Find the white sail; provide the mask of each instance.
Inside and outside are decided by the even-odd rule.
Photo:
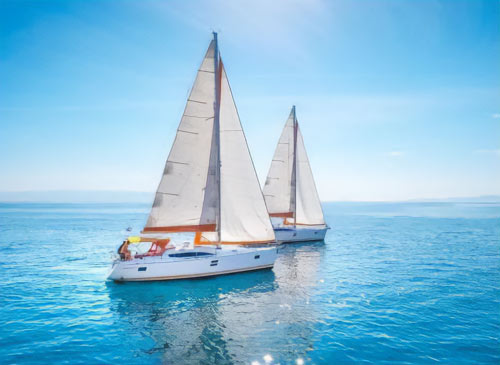
[[[256,243],[273,242],[275,238],[274,233],[243,131],[224,68],[219,56],[216,38],[211,43],[198,73],[157,191],[154,204],[143,232],[197,232],[194,243],[202,243],[206,241],[218,243]]]
[[[217,33],[214,37],[199,70],[185,109],[156,194],[154,203],[142,236],[127,239],[119,248],[120,259],[115,261],[108,279],[119,281],[139,281],[185,279],[272,268],[277,256],[277,247],[243,247],[238,245],[276,242],[274,233],[229,85],[217,46]],[[176,245],[175,235],[173,245],[164,234],[171,232],[195,232],[194,245],[209,244],[213,247],[189,247]],[[131,244],[145,241],[152,243],[146,253],[140,254],[131,249]],[[181,234],[179,238],[184,239],[189,236]],[[230,244],[223,248],[218,244]]]
[[[312,225],[320,225],[325,224],[322,208],[315,184],[311,168],[309,162],[300,128],[297,126],[296,162],[297,175],[296,184],[297,193],[296,196],[296,214],[295,218],[297,224]]]
[[[269,217],[259,183],[231,91],[225,70],[221,61],[220,133],[221,187],[221,243],[234,243],[269,242],[275,240],[274,233]]]
[[[294,107],[293,107],[282,133],[275,152],[263,191],[266,203],[270,216],[292,218],[296,224],[309,225],[321,225],[325,224],[320,201],[315,185],[313,176],[305,148],[302,135],[299,129]]]
[[[292,110],[283,130],[279,140],[272,160],[270,169],[263,190],[264,195],[268,211],[271,216],[288,217],[293,217],[294,208],[292,203],[294,198],[292,192],[292,177],[294,162],[294,111]]]
[[[213,150],[214,138],[213,134],[216,93],[215,71],[216,41],[212,40],[199,70],[184,111],[174,142],[167,160],[161,180],[158,187],[152,209],[145,227],[144,232],[159,231],[186,231],[215,230],[218,196],[218,192],[216,188],[214,171],[215,165],[209,161],[214,158]]]

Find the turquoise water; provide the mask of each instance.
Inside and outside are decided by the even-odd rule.
[[[0,363],[120,363],[135,364],[184,363],[219,364],[265,362],[264,355],[271,363],[292,364],[301,359],[306,363],[500,363],[500,204],[416,203],[394,204],[331,203],[324,206],[331,228],[324,243],[290,245],[283,248],[273,270],[188,281],[120,284],[105,282],[113,250],[124,236],[126,226],[140,228],[146,217],[149,206],[137,204],[0,204]]]

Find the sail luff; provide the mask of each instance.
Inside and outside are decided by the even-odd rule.
[[[293,164],[291,182],[291,195],[290,210],[293,214],[294,224],[296,224],[297,218],[296,206],[297,198],[297,120],[296,116],[295,105],[292,107],[293,119]]]
[[[217,241],[220,242],[222,241],[221,229],[222,229],[221,221],[222,213],[222,206],[221,202],[222,198],[221,186],[222,184],[221,177],[220,146],[220,109],[221,87],[222,71],[221,62],[219,51],[219,45],[217,41],[217,33],[214,32],[215,46],[215,60],[216,64],[215,68],[216,72],[215,80],[216,92],[215,90],[216,110],[216,122],[217,130],[216,128],[217,142],[217,183],[219,194],[218,207],[219,209],[217,215]]]
[[[221,170],[220,147],[220,109],[221,87],[221,63],[218,45],[217,33],[213,32],[215,47],[214,67],[215,69],[215,102],[214,113],[215,117],[214,124],[215,131],[216,159],[216,178],[218,194],[217,205],[216,228],[217,226],[217,242],[221,241],[221,192]]]
[[[219,132],[218,128],[219,124],[219,107],[218,98],[220,98],[220,85],[218,73],[219,55],[217,33],[213,32],[214,55],[213,60],[214,103],[213,104],[214,122],[212,130],[212,139],[210,151],[210,157],[209,170],[207,176],[207,180],[205,188],[205,194],[203,204],[203,211],[213,209],[214,211],[214,219],[217,233],[219,231],[220,223],[220,162],[219,139]],[[211,192],[213,196],[209,196]]]

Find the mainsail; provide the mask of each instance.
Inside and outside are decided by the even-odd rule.
[[[271,242],[275,240],[274,233],[267,212],[264,200],[232,95],[227,77],[218,49],[216,33],[211,42],[196,78],[167,161],[144,232],[197,232],[197,243],[205,242],[228,243],[252,243]]]
[[[156,193],[152,209],[145,227],[145,231],[158,231],[167,232],[184,231],[215,230],[217,203],[218,199],[215,187],[214,174],[209,174],[211,152],[213,145],[214,109],[216,95],[215,70],[216,63],[215,56],[215,41],[213,40],[210,44],[203,61],[199,69],[182,117]],[[212,204],[203,203],[209,200]]]
[[[288,218],[292,218],[295,224],[306,225],[325,225],[322,209],[304,144],[303,139],[298,123],[294,105],[279,140],[263,190],[265,199],[270,216],[284,218],[286,222]]]

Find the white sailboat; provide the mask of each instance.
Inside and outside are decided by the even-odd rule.
[[[316,241],[323,240],[329,227],[325,223],[322,209],[304,144],[296,116],[295,106],[294,105],[278,142],[263,190],[267,208],[272,219],[277,242],[283,242]]]
[[[160,181],[149,217],[140,237],[131,238],[123,243],[119,250],[121,258],[115,261],[109,278],[118,281],[164,280],[201,277],[269,268],[273,267],[277,254],[274,233],[230,88],[226,73],[219,53],[216,32],[197,74]],[[151,248],[144,254],[133,254],[132,246],[137,242],[151,242]],[[176,242],[174,237],[179,235],[184,239],[190,235],[191,242]]]

